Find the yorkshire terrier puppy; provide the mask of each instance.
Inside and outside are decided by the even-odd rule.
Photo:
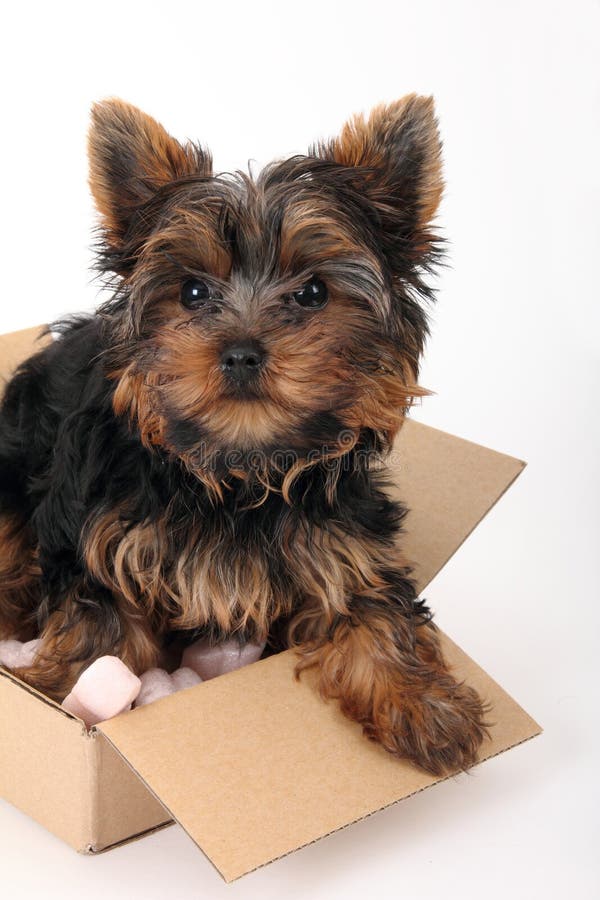
[[[16,671],[19,677],[56,700],[66,696],[82,668],[104,653],[118,655],[136,674],[154,666],[169,640],[268,640],[272,650],[293,647],[299,655],[297,670],[317,666],[319,689],[386,749],[438,775],[472,765],[485,732],[484,708],[475,691],[454,679],[443,658],[430,612],[416,594],[409,567],[398,559],[397,538],[406,509],[387,498],[381,458],[389,448],[414,397],[424,393],[416,384],[426,330],[427,276],[439,257],[440,243],[431,225],[442,191],[440,143],[431,99],[412,95],[348,121],[337,138],[312,145],[307,154],[269,164],[260,174],[213,174],[210,153],[200,145],[175,141],[156,121],[124,102],[109,99],[94,106],[89,141],[91,188],[100,216],[99,264],[115,291],[96,313],[60,322],[58,339],[22,364],[8,385],[0,410],[0,638],[41,639],[41,652],[33,665]]]

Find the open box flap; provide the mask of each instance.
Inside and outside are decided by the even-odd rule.
[[[415,578],[421,591],[441,569],[524,469],[526,462],[408,419],[403,425],[385,466],[390,471],[389,494],[404,503],[410,509],[400,544],[403,557],[413,565]]]
[[[228,882],[439,781],[364,738],[360,726],[343,717],[336,702],[321,702],[314,689],[312,670],[305,672],[299,682],[293,679],[295,653],[287,651],[124,714],[97,726],[217,868]],[[480,760],[493,756],[541,732],[537,723],[449,639],[442,637],[446,655],[458,675],[476,688],[493,706],[491,736],[482,747]]]
[[[46,326],[36,326],[0,335],[0,396],[4,391],[4,383],[23,360],[42,349],[47,344],[52,341],[51,335],[44,333]]]
[[[292,678],[296,655],[288,651],[128,713],[97,726],[228,881],[439,781],[408,763],[397,759],[363,737],[360,726],[342,717],[337,704],[322,702],[313,687],[314,673],[305,671],[299,683]],[[434,576],[523,469],[523,462],[410,421],[403,428],[391,458],[392,491],[411,508],[402,542],[403,555],[412,562],[421,589]],[[480,668],[445,636],[445,653],[458,672],[492,704],[492,735],[482,748],[480,760],[496,754],[539,733],[539,726]]]

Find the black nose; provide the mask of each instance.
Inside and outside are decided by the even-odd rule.
[[[241,343],[232,347],[228,347],[221,355],[221,368],[230,378],[240,381],[245,381],[256,375],[263,362],[264,355],[260,347],[255,342],[249,342],[245,343]]]

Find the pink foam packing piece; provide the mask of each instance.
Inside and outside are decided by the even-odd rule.
[[[10,669],[18,667],[18,660],[20,657],[22,646],[21,642],[14,640],[5,640],[0,643],[0,664]]]
[[[115,716],[129,708],[140,692],[141,682],[121,660],[113,656],[103,656],[90,665],[80,676],[73,689],[62,703],[63,708],[82,719],[88,727]]]
[[[207,640],[198,641],[185,649],[182,659],[182,666],[171,675],[165,670],[157,668],[150,669],[138,679],[121,660],[113,656],[101,657],[84,670],[73,689],[63,702],[63,708],[82,719],[88,727],[115,716],[130,708],[135,700],[135,706],[143,706],[156,700],[254,662],[260,658],[266,643],[248,643],[241,647],[236,639],[232,639],[213,647]],[[14,640],[0,641],[0,664],[12,669],[32,665],[41,640],[37,639],[24,643]]]
[[[35,659],[37,649],[40,643],[39,638],[25,643],[15,640],[10,640],[0,641],[0,664],[7,668],[12,669],[31,666]]]
[[[209,642],[203,639],[192,644],[185,649],[182,658],[182,666],[191,668],[205,681],[257,661],[264,650],[266,643],[247,643],[241,647],[235,638],[212,647]]]
[[[156,668],[147,671],[140,676],[142,686],[135,704],[136,708],[150,703],[176,692],[199,684],[202,680],[196,672],[189,668],[184,667],[177,670],[170,675],[164,670]]]
[[[141,686],[139,694],[136,700],[135,706],[140,707],[146,705],[171,694],[175,692],[175,687],[170,676],[164,669],[154,668],[143,673],[140,677]]]
[[[202,678],[192,669],[188,667],[182,667],[171,674],[171,679],[176,691],[186,689],[202,682]]]

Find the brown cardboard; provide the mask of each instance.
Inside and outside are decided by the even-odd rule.
[[[132,774],[130,769],[103,739],[87,732],[82,722],[65,712],[55,703],[27,686],[0,667],[0,795],[80,852],[97,852],[171,821],[164,808]]]
[[[118,717],[87,733],[83,724],[0,668],[0,794],[80,851],[96,852],[160,827],[174,815],[228,881],[438,781],[390,755],[362,737],[359,726],[343,718],[336,704],[320,701],[311,684],[314,675],[307,671],[299,683],[292,678],[294,655],[289,651]],[[403,556],[411,560],[421,589],[430,581],[523,469],[523,462],[411,421],[404,426],[390,458],[391,490],[411,508],[402,542]],[[458,673],[493,703],[491,739],[482,747],[480,761],[538,734],[540,728],[492,679],[445,636],[446,653]],[[41,329],[28,329],[0,337],[0,379],[9,375],[19,361],[42,345],[33,343]]]
[[[19,688],[6,677],[0,677],[0,792],[6,799],[27,812],[72,846],[83,848],[90,809],[90,799],[86,777],[88,763],[86,742],[81,740],[82,723],[58,712],[54,705],[43,701],[39,695]]]
[[[343,717],[337,704],[318,701],[307,672],[299,683],[293,680],[294,653],[287,651],[121,716],[98,726],[160,799],[228,882],[266,863],[429,786],[441,780],[395,758],[362,736],[361,727]],[[494,727],[480,754],[481,761],[529,738],[540,728],[487,674],[446,637],[445,648],[459,675],[493,703]]]
[[[400,544],[403,556],[414,565],[414,576],[420,591],[424,589],[523,470],[526,464],[522,461],[411,420],[407,420],[397,438],[387,466],[390,472],[389,494],[402,501],[410,511]]]
[[[51,336],[44,333],[44,326],[36,326],[0,336],[0,395],[3,391],[4,382],[12,373],[19,363],[30,355],[41,349],[52,340]]]

